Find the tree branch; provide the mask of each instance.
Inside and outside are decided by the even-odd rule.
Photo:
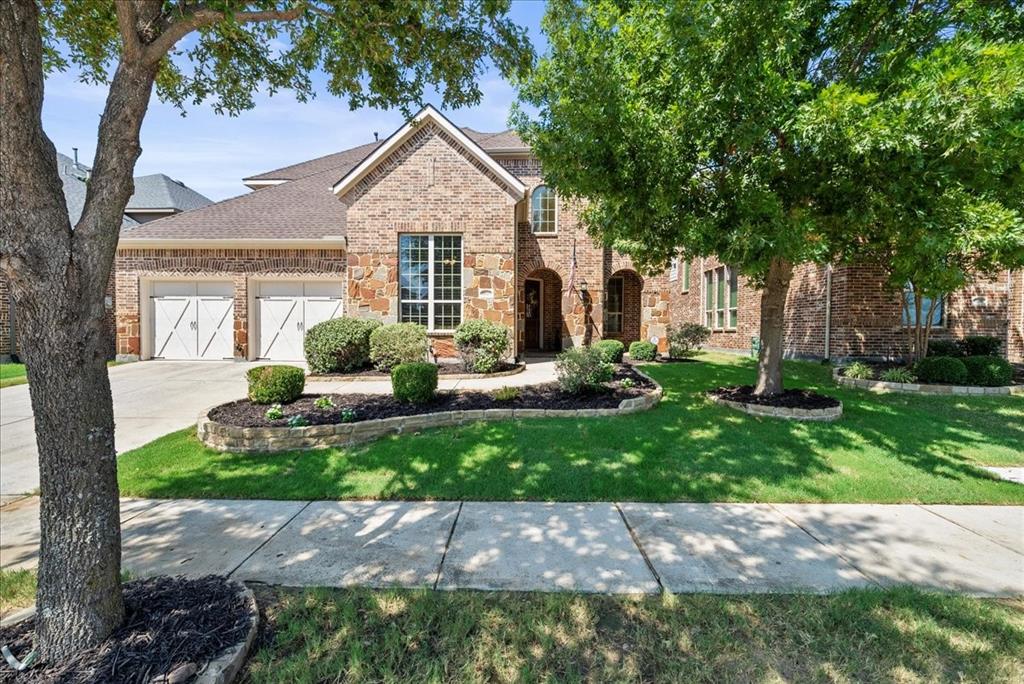
[[[122,39],[124,57],[134,60],[141,56],[142,50],[137,31],[137,18],[134,5],[129,2],[115,2],[117,23]]]
[[[159,61],[169,52],[178,41],[194,30],[225,20],[230,15],[234,22],[241,24],[280,21],[291,21],[299,17],[307,8],[306,0],[299,0],[290,9],[228,13],[200,6],[176,21],[171,22],[161,34],[146,47],[143,54],[146,62],[151,64]]]

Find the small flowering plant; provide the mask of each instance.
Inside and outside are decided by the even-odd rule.
[[[336,407],[335,403],[329,395],[324,395],[317,398],[314,403],[315,408],[322,410],[328,410]]]
[[[265,412],[265,416],[267,420],[275,420],[280,419],[284,417],[284,413],[280,404],[274,404]]]
[[[341,422],[346,423],[355,421],[356,417],[356,413],[353,409],[349,408],[345,408],[340,412],[340,416]]]

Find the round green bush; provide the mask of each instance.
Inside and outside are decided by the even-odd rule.
[[[1002,340],[997,337],[991,336],[968,336],[956,342],[962,355],[967,357],[976,356],[998,356],[1000,348],[1002,344]]]
[[[968,373],[967,368],[961,359],[950,357],[927,357],[917,362],[915,369],[915,373],[921,382],[929,383],[962,385],[967,381]]]
[[[370,361],[370,334],[382,324],[374,319],[343,317],[324,321],[310,328],[306,333],[304,340],[304,354],[311,373],[349,372],[368,366]]]
[[[930,340],[928,344],[927,356],[936,357],[958,357],[963,355],[961,347],[954,340],[944,340],[939,339],[935,340]]]
[[[421,404],[430,402],[434,397],[438,383],[438,368],[434,364],[422,362],[402,363],[391,370],[391,377],[394,397],[399,401],[407,403]]]
[[[625,346],[621,341],[612,339],[606,339],[598,342],[592,345],[602,356],[605,362],[610,363],[621,363],[625,352]]]
[[[502,325],[482,319],[466,320],[455,329],[453,340],[466,368],[475,373],[490,373],[499,369],[502,361],[508,354],[510,345],[508,330]]]
[[[964,357],[963,362],[967,370],[967,382],[971,385],[994,387],[1010,385],[1013,377],[1013,367],[1006,359],[997,356],[981,355]]]
[[[305,373],[302,368],[276,365],[277,366],[261,366],[250,369],[247,373],[248,387],[248,396],[250,401],[257,404],[289,403],[294,401],[300,397],[304,389],[305,381]]]
[[[400,364],[423,362],[426,356],[428,345],[425,326],[413,323],[393,323],[380,326],[372,331],[369,338],[370,350],[370,359],[378,370],[389,371]]]
[[[655,344],[647,341],[633,341],[629,347],[629,354],[632,360],[637,361],[654,361],[657,357],[657,348]]]
[[[679,358],[686,358],[694,355],[710,338],[712,331],[705,326],[695,323],[685,323],[679,326],[670,326],[667,333],[669,357],[674,359]]]
[[[614,367],[609,363],[605,361],[600,351],[591,346],[570,349],[563,352],[556,357],[555,365],[558,382],[562,390],[575,394],[600,390],[606,382],[610,381],[614,375]]]

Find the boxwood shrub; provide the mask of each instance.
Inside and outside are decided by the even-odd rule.
[[[950,340],[930,340],[928,344],[927,356],[934,357],[958,357],[962,355],[962,351],[956,341]]]
[[[612,363],[621,363],[625,352],[625,346],[621,341],[612,339],[604,339],[592,345],[602,356],[605,362]]]
[[[707,327],[697,323],[685,323],[678,326],[670,326],[667,335],[669,357],[674,359],[692,357],[710,338],[712,331]]]
[[[656,359],[657,355],[657,348],[655,344],[647,341],[635,341],[630,344],[629,350],[629,354],[632,360],[639,361],[652,361]]]
[[[322,322],[310,328],[306,333],[304,340],[304,354],[311,373],[349,372],[368,366],[370,361],[370,334],[382,324],[378,320],[347,317],[343,317]]]
[[[594,346],[569,349],[556,356],[555,366],[558,383],[564,391],[575,394],[601,390],[605,383],[610,381],[614,375],[614,367],[609,363],[605,361],[603,355]]]
[[[304,389],[305,381],[305,373],[303,369],[297,367],[276,365],[278,366],[261,366],[250,369],[247,373],[249,401],[258,404],[291,403],[300,397]]]
[[[995,387],[993,386],[1005,386],[1011,384],[1013,376],[1013,367],[1006,359],[996,356],[982,355],[964,357],[963,362],[967,370],[967,382],[971,385]]]
[[[961,359],[950,357],[927,357],[917,362],[915,372],[921,382],[943,384],[965,384],[968,377],[967,367]]]
[[[438,369],[436,365],[424,362],[401,363],[391,370],[391,377],[394,397],[400,402],[420,404],[427,403],[434,398],[438,383]]]
[[[466,368],[475,373],[490,373],[499,369],[502,361],[509,353],[510,342],[507,328],[497,323],[481,319],[473,319],[462,322],[455,330],[453,340]]]
[[[957,344],[960,349],[962,355],[966,357],[979,356],[998,356],[1002,342],[999,338],[992,336],[968,336],[957,341]]]
[[[394,323],[380,326],[371,332],[369,340],[370,348],[370,359],[378,370],[389,371],[400,364],[425,361],[428,345],[425,326],[413,323]]]

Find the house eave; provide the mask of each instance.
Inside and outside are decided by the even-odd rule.
[[[117,246],[117,250],[142,249],[299,249],[345,249],[346,243],[344,236],[329,236],[317,239],[216,239],[198,238],[184,239],[162,238],[133,238],[122,236]]]

